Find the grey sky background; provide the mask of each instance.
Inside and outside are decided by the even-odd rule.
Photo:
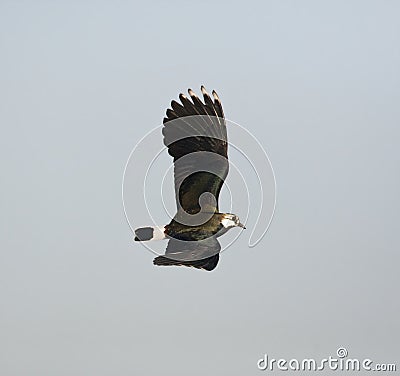
[[[400,44],[399,1],[330,1],[162,2],[104,1],[0,1],[0,151],[1,155],[0,322],[0,374],[10,376],[137,375],[258,375],[257,360],[265,353],[277,358],[328,357],[343,345],[351,357],[370,358],[376,362],[396,362],[399,368],[399,197]],[[152,265],[152,255],[132,240],[132,234],[124,218],[121,200],[121,182],[124,165],[134,144],[160,122],[170,101],[190,86],[198,92],[201,84],[219,92],[227,118],[247,128],[267,150],[276,174],[278,189],[277,211],[271,227],[262,243],[249,250],[245,231],[231,249],[223,254],[217,269],[211,273],[181,268],[157,268]],[[146,211],[140,210],[137,218],[147,220]],[[244,200],[236,195],[232,203]]]

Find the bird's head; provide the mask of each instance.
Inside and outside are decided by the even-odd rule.
[[[224,228],[240,227],[244,229],[246,229],[246,227],[241,223],[239,218],[237,215],[233,214],[224,214],[222,219],[221,222]]]

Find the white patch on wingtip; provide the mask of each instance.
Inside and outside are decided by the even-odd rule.
[[[218,101],[219,103],[220,101],[220,99],[218,95],[214,90],[212,93],[212,94],[214,98],[214,100]]]
[[[153,236],[151,240],[160,240],[165,239],[165,227],[163,226],[157,226],[153,227]]]
[[[191,97],[197,97],[197,96],[193,90],[191,89],[189,89],[188,92]]]

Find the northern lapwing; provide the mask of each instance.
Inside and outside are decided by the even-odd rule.
[[[166,112],[166,116],[163,120],[163,141],[174,160],[174,177],[177,209],[177,213],[168,225],[156,227],[142,227],[135,230],[135,241],[145,241],[163,239],[169,239],[165,255],[156,257],[153,261],[154,265],[167,266],[175,265],[193,267],[210,271],[217,266],[221,247],[217,238],[233,227],[245,228],[236,214],[219,213],[218,202],[219,194],[229,170],[228,155],[227,129],[221,102],[216,92],[212,92],[213,100],[202,85],[201,90],[204,102],[189,88],[188,92],[190,99],[182,94],[178,95],[181,103],[173,100]]]

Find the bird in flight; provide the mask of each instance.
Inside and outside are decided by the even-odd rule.
[[[174,180],[177,211],[170,223],[164,226],[143,227],[135,229],[135,241],[144,241],[168,239],[168,244],[164,255],[156,257],[153,261],[154,265],[163,266],[185,266],[211,271],[217,266],[221,247],[217,239],[233,227],[245,228],[237,215],[219,212],[218,200],[220,192],[229,171],[227,129],[221,102],[216,92],[212,92],[213,100],[202,85],[203,102],[190,88],[188,92],[190,99],[182,94],[178,95],[181,103],[173,100],[166,112],[166,116],[163,120],[163,141],[174,161]]]

